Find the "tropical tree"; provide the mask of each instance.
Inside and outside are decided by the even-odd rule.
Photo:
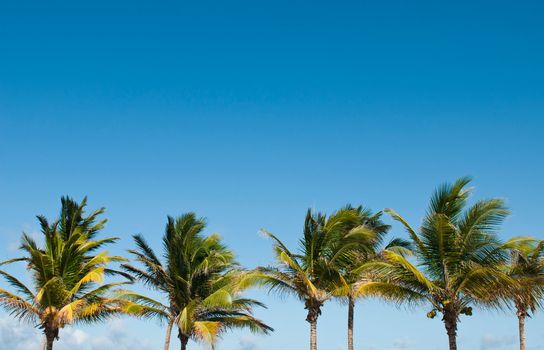
[[[141,267],[124,264],[124,269],[143,284],[163,294],[168,302],[164,303],[143,294],[127,291],[121,293],[122,298],[131,302],[126,311],[131,314],[167,321],[167,333],[163,349],[168,350],[173,326],[177,326],[182,349],[186,349],[189,339],[205,342],[213,347],[221,333],[233,328],[247,328],[255,332],[268,333],[273,329],[251,315],[254,306],[265,307],[262,303],[252,299],[245,298],[241,295],[243,291],[252,285],[250,276],[241,270],[234,258],[233,253],[222,244],[218,235],[203,236],[203,231],[206,226],[205,220],[196,217],[194,213],[189,213],[176,218],[168,217],[163,242],[164,263],[140,234],[133,237],[138,249],[129,250]]]
[[[456,350],[457,325],[461,315],[472,315],[472,305],[491,307],[499,307],[504,297],[510,293],[516,285],[516,281],[501,270],[500,266],[506,261],[507,256],[501,246],[496,234],[502,222],[509,213],[501,199],[480,200],[471,206],[466,204],[472,189],[467,188],[470,178],[460,178],[453,183],[440,186],[433,195],[419,232],[412,228],[405,219],[393,210],[386,210],[395,220],[400,222],[406,229],[413,242],[415,256],[418,261],[416,265],[402,255],[392,251],[385,251],[383,255],[385,259],[371,264],[374,273],[380,276],[383,282],[393,284],[397,287],[390,290],[389,297],[400,302],[414,302],[426,299],[432,306],[432,310],[426,315],[432,319],[440,312],[449,338],[449,350]]]
[[[356,300],[371,295],[380,295],[380,290],[385,289],[387,293],[393,286],[389,284],[375,282],[372,275],[365,272],[365,264],[381,258],[384,250],[391,250],[403,255],[410,254],[410,243],[398,238],[393,239],[384,246],[384,239],[390,227],[381,220],[382,212],[375,213],[361,206],[354,208],[347,206],[341,210],[350,211],[356,215],[357,220],[350,220],[346,223],[338,236],[338,245],[344,245],[349,244],[349,249],[343,257],[336,260],[336,268],[345,282],[343,288],[335,288],[334,292],[339,299],[347,301],[348,309],[348,350],[353,350],[354,314]],[[355,232],[366,234],[354,234]]]
[[[80,204],[65,196],[61,200],[62,205],[59,219],[51,223],[43,216],[37,217],[40,224],[44,242],[43,247],[27,234],[23,233],[21,249],[24,253],[23,257],[5,261],[1,265],[9,264],[18,261],[25,262],[30,272],[33,286],[29,287],[12,275],[4,271],[0,273],[16,292],[0,289],[0,304],[15,317],[38,325],[45,335],[47,350],[53,349],[53,342],[59,338],[59,331],[66,326],[75,323],[89,323],[100,322],[111,316],[121,312],[120,302],[108,295],[114,288],[126,282],[121,282],[102,284],[104,274],[117,274],[121,272],[108,268],[109,262],[124,261],[121,257],[108,255],[107,251],[99,251],[104,245],[115,242],[117,238],[95,239],[107,220],[96,221],[97,217],[104,212],[103,208],[97,210],[85,217],[86,197]]]
[[[544,296],[544,240],[539,240],[528,238],[519,237],[511,240],[505,244],[505,248],[510,250],[511,254],[507,267],[507,273],[519,283],[518,287],[512,290],[511,298],[515,307],[519,325],[519,332],[520,350],[526,350],[525,325],[526,318],[542,306],[542,299]]]
[[[303,301],[307,312],[306,321],[310,323],[310,350],[317,350],[317,320],[321,312],[321,308],[325,302],[338,293],[338,289],[346,289],[346,283],[337,268],[337,261],[345,258],[355,244],[355,237],[368,235],[369,230],[355,230],[349,235],[343,235],[347,227],[357,227],[358,218],[355,210],[345,209],[336,212],[329,216],[319,213],[315,214],[308,210],[305,219],[302,239],[300,241],[300,251],[292,252],[280,239],[270,232],[263,230],[263,233],[273,240],[273,250],[278,265],[258,268],[260,281],[272,291],[281,294],[291,294]]]

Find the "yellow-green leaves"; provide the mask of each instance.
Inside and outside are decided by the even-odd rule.
[[[205,307],[228,308],[232,306],[233,299],[231,293],[225,289],[220,289],[210,295],[203,300],[202,303]]]
[[[114,242],[116,238],[94,239],[106,220],[96,221],[97,216],[104,211],[100,209],[85,217],[86,199],[79,203],[63,196],[60,218],[50,223],[43,215],[38,217],[45,241],[41,247],[29,235],[23,234],[21,249],[24,253],[24,257],[6,262],[25,261],[31,274],[36,291],[32,291],[7,273],[0,273],[21,295],[0,293],[0,303],[20,319],[32,319],[47,332],[54,334],[65,325],[77,322],[87,322],[100,321],[120,310],[118,301],[108,297],[109,292],[120,283],[103,284],[105,272],[116,273],[107,266],[112,262],[125,260],[123,258],[109,255],[106,251],[97,252],[102,246]]]
[[[193,324],[194,330],[194,335],[197,339],[202,341],[208,344],[213,348],[216,342],[221,329],[221,323],[214,321],[198,321]]]

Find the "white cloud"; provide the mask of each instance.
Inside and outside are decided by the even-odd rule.
[[[23,350],[35,350],[40,348],[41,338],[39,330],[27,325],[22,324],[18,321],[7,316],[0,317],[0,343],[4,349]]]
[[[61,337],[57,347],[60,348],[74,349],[79,348],[86,345],[86,343],[89,339],[90,335],[80,329],[69,327],[61,330]]]
[[[365,345],[360,349],[365,350],[379,350],[379,348],[377,346],[373,345]]]
[[[410,349],[415,348],[415,343],[412,341],[406,338],[401,338],[394,341],[393,346],[394,349]]]
[[[491,335],[487,334],[482,337],[481,344],[481,349],[484,350],[499,349],[515,343],[516,339],[514,336],[501,336]]]
[[[250,336],[241,336],[239,340],[240,350],[256,350],[260,349],[257,341],[254,337]]]
[[[55,345],[55,350],[71,350],[75,349],[84,350],[149,350],[154,349],[148,340],[140,338],[126,331],[126,328],[121,320],[111,320],[105,326],[106,332],[97,335],[91,334],[75,327],[66,327],[60,331],[60,339]],[[6,315],[0,317],[0,343],[3,348],[14,350],[33,350],[40,349],[43,339],[40,329],[24,324]]]

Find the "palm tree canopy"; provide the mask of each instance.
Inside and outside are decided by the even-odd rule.
[[[253,331],[267,333],[273,329],[253,316],[253,307],[265,305],[253,299],[243,298],[242,292],[253,284],[247,273],[243,271],[235,260],[233,253],[222,244],[219,235],[203,236],[206,225],[205,219],[197,218],[194,213],[188,213],[176,218],[168,217],[163,242],[163,263],[141,235],[133,236],[138,249],[130,250],[142,268],[127,264],[122,265],[124,269],[146,285],[165,294],[168,302],[164,303],[134,292],[125,291],[121,294],[124,299],[133,302],[126,311],[144,317],[155,317],[161,319],[174,320],[178,326],[181,335],[208,343],[213,345],[221,333],[232,328],[248,328]]]
[[[23,257],[3,262],[1,266],[17,261],[25,261],[31,274],[33,288],[28,287],[19,280],[5,271],[0,271],[5,280],[15,289],[15,294],[0,288],[0,304],[17,318],[39,324],[41,328],[53,330],[58,337],[58,330],[70,323],[86,323],[100,321],[121,311],[119,302],[107,295],[112,289],[126,282],[109,283],[103,284],[104,275],[121,273],[108,267],[109,263],[126,260],[120,257],[108,255],[107,251],[96,252],[104,246],[117,240],[117,238],[94,239],[107,220],[97,221],[97,217],[104,212],[103,208],[97,210],[85,217],[86,197],[80,204],[67,197],[63,197],[61,201],[62,206],[59,219],[51,223],[43,216],[38,216],[45,245],[41,248],[36,241],[27,234],[23,234],[21,250],[25,253]]]
[[[339,298],[349,297],[353,299],[365,296],[368,291],[372,290],[372,295],[379,295],[379,288],[391,288],[391,285],[377,283],[374,276],[365,268],[367,264],[383,258],[384,251],[392,251],[404,256],[412,254],[410,241],[399,238],[394,238],[386,243],[385,238],[390,229],[390,225],[385,224],[382,220],[382,212],[373,213],[372,211],[361,206],[354,208],[348,205],[341,210],[350,210],[355,213],[358,219],[347,223],[344,227],[344,231],[336,242],[338,246],[347,245],[347,249],[343,258],[336,261],[335,267],[346,283],[345,287],[335,289],[334,292]],[[361,232],[365,232],[363,236],[356,234]]]
[[[370,224],[381,224],[377,218],[361,207],[355,208],[347,206],[327,216],[321,213],[314,213],[308,209],[304,223],[303,232],[298,251],[292,252],[277,236],[265,230],[261,231],[273,240],[273,249],[277,263],[275,266],[261,267],[257,270],[262,283],[272,292],[294,295],[305,303],[305,307],[309,310],[307,321],[314,320],[320,313],[320,308],[324,302],[348,286],[348,282],[337,267],[354,258],[354,251],[356,247],[370,247],[381,242],[381,235],[377,234],[378,230],[373,230]],[[368,222],[364,223],[360,220],[362,216],[366,216]]]
[[[514,279],[519,282],[518,288],[513,291],[512,298],[519,312],[533,312],[542,307],[542,299],[544,296],[544,240],[537,240],[533,238],[521,237],[515,237],[505,243],[503,247],[511,252],[507,267],[507,273]]]
[[[485,306],[499,306],[501,302],[500,294],[506,295],[516,283],[498,267],[505,262],[507,257],[497,236],[500,226],[509,213],[501,199],[480,200],[471,206],[467,204],[472,189],[467,187],[471,179],[465,177],[459,179],[452,184],[445,184],[439,187],[432,196],[428,210],[418,231],[412,228],[404,218],[390,208],[385,210],[405,227],[413,243],[417,265],[413,264],[409,259],[393,251],[384,252],[385,261],[372,263],[372,269],[387,281],[395,283],[389,297],[400,302],[426,300],[432,304],[434,309],[427,315],[432,318],[437,312],[448,312],[456,318],[462,313],[471,314],[472,310],[470,305],[474,303]],[[402,292],[407,292],[410,297],[407,301]]]

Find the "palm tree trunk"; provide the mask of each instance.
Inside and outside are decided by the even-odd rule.
[[[311,328],[310,343],[310,350],[317,350],[317,319],[310,321]]]
[[[171,334],[174,321],[173,317],[172,319],[169,319],[167,327],[166,337],[163,350],[169,350],[170,342],[171,338]]]
[[[310,350],[317,350],[317,320],[320,314],[320,308],[323,303],[318,301],[312,300],[307,300],[305,303],[305,307],[308,311],[307,318],[306,316],[306,321],[310,323],[311,327],[310,338]]]
[[[519,332],[520,350],[526,350],[525,326],[525,321],[527,314],[527,313],[522,310],[518,309],[517,316],[518,316],[519,326]]]
[[[449,350],[457,350],[456,338],[457,332],[457,317],[452,315],[445,314],[444,317],[445,326],[447,331],[449,342]]]
[[[187,344],[189,339],[187,338],[183,339],[181,341],[181,350],[186,350],[187,348]]]
[[[352,296],[349,296],[348,299],[348,350],[353,350],[353,326],[354,312],[354,308],[355,304]]]
[[[53,350],[53,344],[59,333],[58,329],[51,328],[46,325],[45,323],[44,328],[44,333],[46,340],[46,350]]]
[[[181,350],[185,350],[187,349],[187,345],[189,338],[189,337],[183,334],[180,329],[178,336],[180,340],[181,344]]]
[[[53,345],[55,338],[54,334],[51,333],[53,332],[47,332],[46,335],[46,350],[53,350]]]
[[[46,350],[53,350],[53,346],[54,340],[48,338],[46,344]]]

